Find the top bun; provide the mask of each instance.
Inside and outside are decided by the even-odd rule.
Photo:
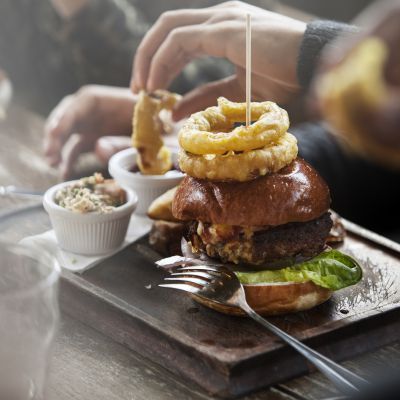
[[[298,158],[290,164],[279,171],[247,182],[214,182],[186,176],[179,186],[174,198],[172,206],[172,214],[180,220],[196,220],[208,223],[242,226],[277,226],[292,222],[306,222],[317,218],[329,210],[330,204],[330,195],[328,187],[324,181],[314,169],[304,160]]]

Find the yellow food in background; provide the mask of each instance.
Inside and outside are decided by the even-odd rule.
[[[171,110],[180,96],[166,91],[160,90],[150,94],[143,91],[139,92],[138,100],[135,106],[133,121],[132,145],[137,149],[138,153],[137,164],[142,174],[151,175],[160,175],[165,173],[171,169],[172,163],[170,150],[165,147],[162,138],[165,128],[159,116],[162,110]]]
[[[351,51],[341,63],[321,76],[317,82],[316,91],[324,117],[341,136],[349,147],[357,152],[386,165],[400,167],[400,155],[397,149],[381,145],[364,134],[366,128],[360,115],[360,110],[366,113],[377,112],[389,96],[384,76],[384,70],[388,55],[388,49],[384,41],[376,37],[372,37],[363,40]]]
[[[151,219],[156,220],[161,220],[171,222],[175,222],[180,221],[172,215],[172,204],[177,188],[178,187],[174,187],[155,199],[149,206],[147,214]]]

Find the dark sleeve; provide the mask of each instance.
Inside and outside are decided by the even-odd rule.
[[[125,0],[91,0],[88,5],[75,16],[63,23],[64,42],[80,68],[80,73],[83,74],[81,81],[85,83],[111,84],[121,86],[128,86],[130,77],[133,57],[140,42],[149,27],[147,22],[134,2]]]
[[[339,35],[345,33],[355,33],[359,30],[357,27],[343,23],[331,21],[320,20],[316,20],[307,24],[306,30],[300,47],[297,69],[298,81],[303,88],[307,88],[309,85],[313,77],[322,51],[325,45],[329,43]]]
[[[329,187],[332,199],[331,208],[344,217],[376,231],[393,232],[399,232],[398,219],[392,217],[398,212],[398,197],[393,195],[393,182],[399,181],[400,173],[395,170],[390,170],[352,152],[348,151],[338,137],[327,130],[326,124],[321,123],[306,123],[297,125],[290,130],[295,135],[298,141],[299,156],[303,158],[313,166],[325,180]]]

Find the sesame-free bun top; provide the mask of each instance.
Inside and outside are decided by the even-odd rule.
[[[298,158],[290,164],[279,171],[247,182],[217,182],[202,180],[187,176],[183,180],[177,190],[172,205],[172,213],[178,220],[196,220],[208,223],[245,226],[277,226],[292,222],[306,222],[317,218],[329,210],[330,204],[330,194],[326,183],[312,167],[302,159]]]

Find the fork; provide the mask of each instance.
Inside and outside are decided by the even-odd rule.
[[[9,196],[9,195],[13,196],[17,196],[38,197],[42,197],[44,192],[32,190],[31,189],[19,188],[12,185],[6,186],[4,186],[0,185],[0,197],[5,196]]]
[[[168,265],[175,267],[182,265],[168,277],[164,279],[169,283],[159,284],[160,287],[175,289],[184,291],[212,302],[232,307],[239,307],[249,316],[262,325],[301,354],[320,371],[344,394],[349,395],[359,392],[361,388],[365,387],[369,382],[307,346],[303,343],[260,316],[247,303],[243,287],[234,273],[229,269],[219,264],[207,265],[200,265],[200,260],[194,260],[196,265],[187,266],[190,259],[182,257],[172,257],[170,258],[156,261],[156,265],[164,267],[170,262],[169,259],[174,261]]]

